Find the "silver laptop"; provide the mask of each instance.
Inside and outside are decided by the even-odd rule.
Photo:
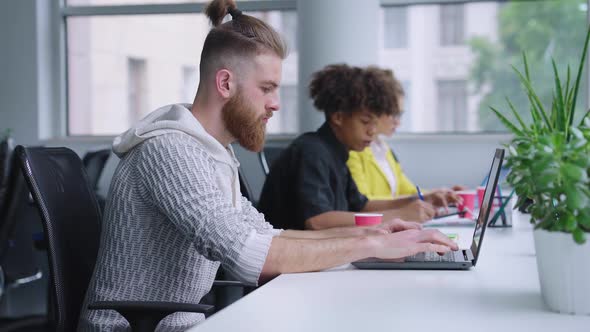
[[[484,193],[483,203],[480,209],[474,232],[471,248],[449,252],[442,256],[436,253],[423,253],[416,255],[407,257],[402,260],[389,260],[385,259],[369,258],[353,262],[352,264],[359,269],[422,269],[433,270],[437,269],[444,270],[464,270],[476,265],[487,224],[497,184],[504,155],[504,149],[496,149]]]

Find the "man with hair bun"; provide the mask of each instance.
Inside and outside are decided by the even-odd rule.
[[[396,89],[385,71],[376,67],[362,68],[341,64],[327,66],[313,74],[309,89],[315,107],[325,114],[326,121],[316,132],[306,133],[295,139],[273,164],[264,185],[259,202],[259,208],[269,222],[278,228],[319,230],[329,228],[355,225],[354,212],[381,212],[386,222],[395,222],[396,218],[421,222],[431,219],[435,214],[435,207],[446,207],[447,200],[435,194],[426,195],[423,201],[414,195],[380,200],[368,200],[366,196],[360,193],[346,165],[350,151],[364,151],[376,137],[379,116],[392,115],[397,106]],[[450,196],[449,201],[453,203],[457,196]]]
[[[101,242],[93,277],[87,291],[78,327],[78,331],[128,331],[128,324],[117,312],[106,310],[87,310],[87,304],[97,301],[124,300],[198,303],[210,289],[219,266],[246,284],[258,285],[282,273],[317,271],[368,257],[398,258],[426,251],[445,252],[458,249],[456,245],[440,232],[419,230],[416,224],[399,221],[366,228],[339,228],[323,231],[302,231],[275,229],[265,219],[239,192],[238,163],[230,144],[236,141],[251,151],[260,151],[264,143],[266,123],[279,108],[278,90],[281,79],[281,66],[287,52],[283,40],[270,26],[258,19],[242,13],[233,1],[216,0],[207,5],[206,12],[213,25],[204,42],[200,65],[200,83],[193,103],[168,105],[154,111],[115,139],[112,149],[121,159],[113,177],[107,200],[101,235]],[[203,314],[178,312],[166,317],[158,327],[158,331],[183,331],[203,320]],[[228,13],[233,19],[221,24]]]

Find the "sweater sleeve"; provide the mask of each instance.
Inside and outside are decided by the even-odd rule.
[[[245,222],[249,223],[256,231],[262,234],[270,233],[274,235],[274,236],[279,235],[282,231],[282,229],[274,229],[272,225],[265,220],[264,215],[254,208],[249,200],[242,196],[241,198],[242,214],[244,217]]]
[[[230,198],[226,197],[218,187],[215,178],[215,163],[197,141],[183,134],[168,134],[146,141],[140,149],[137,167],[147,196],[152,202],[183,235],[190,239],[198,252],[209,260],[218,261],[233,275],[250,284],[257,284],[261,272],[273,238],[273,232],[259,232],[247,218],[254,218],[249,215],[244,215],[233,206]]]

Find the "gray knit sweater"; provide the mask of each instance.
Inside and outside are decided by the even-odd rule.
[[[205,131],[188,110],[188,105],[171,105],[155,111],[115,140],[114,151],[122,157],[111,184],[103,222],[100,248],[94,274],[87,292],[84,307],[91,302],[99,300],[136,300],[198,303],[209,290],[220,264],[233,275],[247,283],[256,284],[263,266],[273,236],[278,234],[239,192],[237,172],[238,163],[230,147],[224,147]],[[79,331],[123,331],[128,329],[126,321],[114,311],[82,309]],[[184,330],[204,319],[203,314],[177,313],[166,317],[159,326],[158,331],[171,331]]]

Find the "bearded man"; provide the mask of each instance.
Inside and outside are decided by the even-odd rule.
[[[193,103],[189,105],[177,104],[163,107],[149,114],[132,128],[115,139],[112,150],[121,158],[110,185],[101,234],[101,242],[94,273],[87,292],[79,323],[78,331],[128,331],[128,323],[113,310],[87,310],[87,304],[97,301],[126,300],[198,303],[210,290],[219,265],[242,282],[255,285],[283,273],[317,271],[368,257],[397,258],[425,251],[445,252],[452,249],[457,250],[456,245],[440,232],[421,230],[418,224],[396,220],[374,227],[338,228],[322,231],[275,230],[240,193],[238,177],[238,163],[229,143],[236,141],[248,149],[258,151],[263,147],[266,123],[279,106],[278,90],[281,78],[281,64],[286,55],[284,43],[275,30],[261,20],[241,13],[232,0],[216,0],[209,4],[206,12],[214,26],[206,38],[201,57],[199,86]],[[203,320],[204,315],[193,313],[176,313],[166,317],[157,328],[163,331],[183,331]],[[228,12],[233,19],[220,24]]]

